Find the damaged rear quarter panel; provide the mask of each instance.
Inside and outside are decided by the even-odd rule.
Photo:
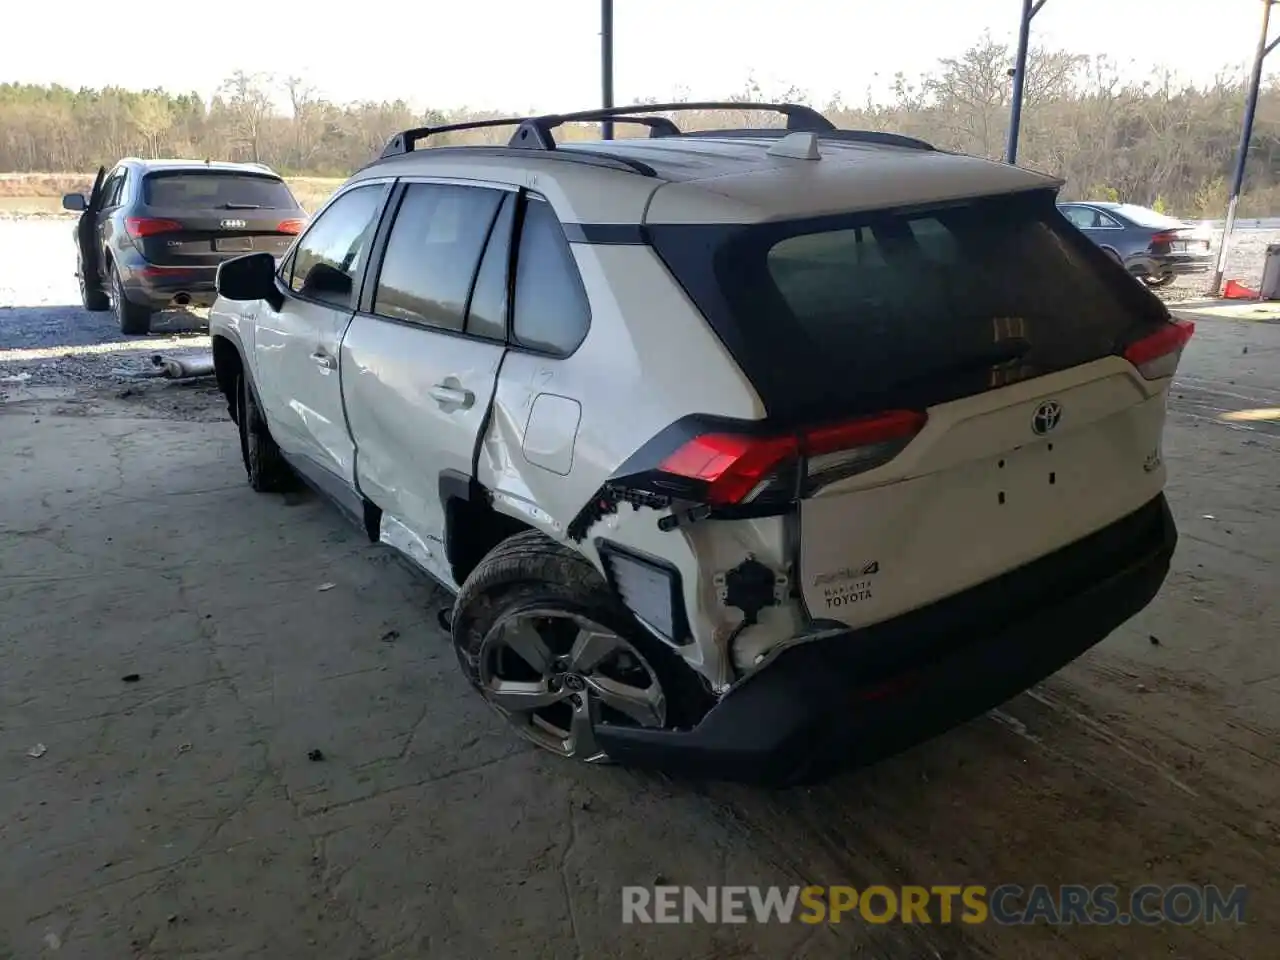
[[[630,455],[679,418],[697,413],[756,420],[765,414],[753,388],[655,254],[648,246],[571,244],[591,304],[591,330],[575,354],[561,359],[512,350],[504,359],[479,459],[477,478],[494,496],[494,507],[581,551],[601,567],[594,541],[601,537],[668,560],[681,571],[687,610],[697,644],[685,656],[696,664],[719,658],[714,644],[738,619],[736,611],[724,616],[710,579],[720,564],[730,569],[752,552],[771,567],[781,562],[781,520],[705,524],[703,529],[659,531],[656,521],[668,511],[623,504],[593,524],[579,541],[568,536],[569,525]]]

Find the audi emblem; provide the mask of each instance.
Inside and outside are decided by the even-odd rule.
[[[1059,402],[1051,400],[1043,402],[1037,406],[1032,418],[1032,427],[1035,434],[1043,436],[1054,430],[1060,422],[1062,414],[1062,408]]]
[[[242,219],[223,219],[221,222],[221,227],[225,229],[239,229],[247,226],[247,222]]]

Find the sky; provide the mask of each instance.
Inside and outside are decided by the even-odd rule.
[[[134,0],[108,28],[99,0],[44,0],[39,18],[7,18],[0,81],[139,88],[158,86],[210,96],[232,70],[301,77],[335,102],[402,99],[421,107],[553,112],[594,107],[600,98],[600,0],[313,0],[309,4],[232,0],[206,5]],[[932,69],[939,58],[958,55],[987,29],[998,40],[1015,41],[1020,0],[615,0],[615,103],[650,97],[720,98],[742,90],[752,74],[768,95],[795,85],[821,105],[837,92],[860,104],[869,88],[878,99],[899,70],[911,77]],[[1209,82],[1222,67],[1244,68],[1253,56],[1261,20],[1261,0],[1048,0],[1033,22],[1032,43],[1111,57],[1131,76],[1144,77],[1158,64],[1193,82]],[[84,25],[80,31],[48,29],[49,23]],[[1280,51],[1268,65],[1268,75],[1280,74]],[[1271,34],[1280,36],[1280,7]]]

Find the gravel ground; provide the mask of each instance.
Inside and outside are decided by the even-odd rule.
[[[207,312],[168,312],[156,315],[151,336],[135,337],[121,334],[110,313],[88,313],[79,303],[70,219],[47,217],[0,217],[0,401],[47,400],[60,412],[100,412],[126,401],[131,415],[200,420],[217,419],[225,415],[216,391],[208,381],[180,382],[141,380],[129,375],[152,369],[152,355],[191,356],[208,351]]]

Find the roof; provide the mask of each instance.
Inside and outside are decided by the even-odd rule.
[[[219,171],[254,174],[278,177],[277,173],[265,164],[173,158],[148,159],[131,157],[121,159],[121,162],[147,170],[179,171],[184,170]]]
[[[941,202],[969,197],[1061,186],[1061,181],[1007,164],[936,150],[854,139],[850,131],[817,137],[819,160],[776,155],[784,130],[617,139],[606,141],[565,141],[550,151],[517,147],[430,147],[379,159],[355,175],[360,179],[425,174],[526,185],[546,195],[566,223],[674,223],[749,222]]]

